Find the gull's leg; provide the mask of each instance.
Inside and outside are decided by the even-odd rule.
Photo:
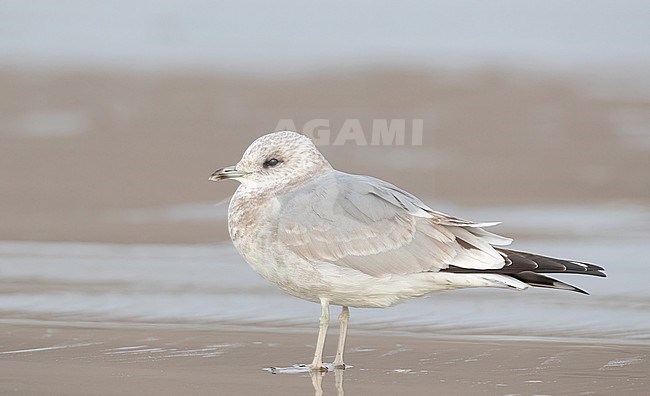
[[[322,309],[319,324],[319,333],[314,356],[314,359],[310,367],[312,370],[323,371],[327,371],[327,368],[323,365],[322,360],[323,351],[330,317],[329,310],[329,300],[322,298],[320,300]]]
[[[333,363],[336,369],[345,369],[345,365],[343,359],[347,329],[350,316],[349,309],[347,306],[343,306],[340,314],[338,318],[340,323],[340,329],[338,345],[335,361]]]

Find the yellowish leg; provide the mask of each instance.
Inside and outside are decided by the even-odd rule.
[[[339,338],[336,356],[334,363],[335,368],[340,369],[344,369],[345,365],[343,359],[344,350],[348,324],[350,316],[349,309],[347,306],[343,306],[340,314],[338,318],[340,323],[340,329]]]
[[[319,333],[314,356],[314,359],[310,367],[312,370],[319,371],[327,371],[327,368],[323,365],[322,360],[323,351],[327,332],[329,324],[330,315],[329,310],[329,300],[322,298],[320,300],[322,309],[319,324]]]

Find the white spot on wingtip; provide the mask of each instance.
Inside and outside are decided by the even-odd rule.
[[[588,267],[587,265],[583,263],[577,262],[572,261],[571,263],[575,264],[584,268],[585,270],[589,268]]]

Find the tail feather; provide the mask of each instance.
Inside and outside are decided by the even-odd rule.
[[[534,272],[525,271],[517,274],[509,275],[511,277],[521,281],[531,286],[543,288],[559,289],[573,291],[588,295],[589,293],[577,287],[572,285],[547,276],[539,274]]]
[[[605,277],[604,268],[590,263],[554,258],[531,253],[495,247],[495,249],[504,257],[505,263],[503,267],[498,269],[480,270],[451,266],[444,271],[459,273],[493,273],[508,276],[535,287],[548,288],[574,291],[580,293],[589,294],[585,291],[574,286],[541,274],[552,273],[557,273],[578,274]]]

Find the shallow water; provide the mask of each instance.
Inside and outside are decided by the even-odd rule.
[[[283,294],[254,273],[240,257],[229,242],[212,245],[132,245],[19,242],[5,241],[0,243],[0,319],[5,322],[40,321],[111,323],[146,323],[275,329],[286,331],[316,331],[319,306]],[[598,263],[606,268],[608,278],[566,276],[560,277],[590,292],[590,296],[558,291],[531,289],[524,292],[487,289],[465,290],[434,294],[387,309],[352,309],[351,328],[355,331],[387,332],[425,336],[542,337],[650,344],[650,291],[647,286],[650,270],[646,260],[649,255],[647,211],[639,211],[634,224],[629,211],[613,212],[605,219],[585,207],[576,213],[558,213],[556,220],[543,211],[519,208],[510,212],[523,228],[503,233],[513,236],[530,233],[524,228],[529,224],[541,224],[534,219],[544,217],[544,229],[571,218],[578,219],[563,230],[567,233],[552,238],[532,237],[515,242],[514,248]],[[490,217],[490,210],[471,214],[478,218]],[[337,314],[334,306],[332,316]]]

